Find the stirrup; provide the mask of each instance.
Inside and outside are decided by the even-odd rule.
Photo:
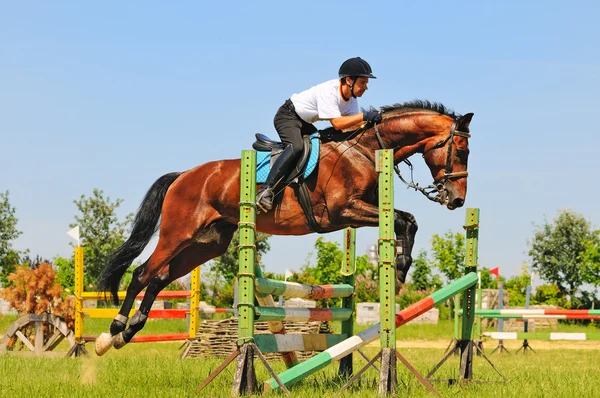
[[[258,192],[256,200],[256,204],[259,210],[265,213],[272,209],[273,205],[274,195],[273,189],[269,187],[265,188],[265,189]]]

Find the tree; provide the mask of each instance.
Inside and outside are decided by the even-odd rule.
[[[16,228],[18,220],[15,216],[15,208],[10,205],[9,196],[9,191],[4,192],[0,192],[0,286],[7,287],[12,286],[13,282],[8,279],[8,276],[15,271],[17,265],[20,261],[20,253],[12,248],[12,241],[23,233]]]
[[[218,275],[228,281],[235,279],[238,273],[239,267],[239,253],[238,249],[239,243],[239,231],[236,231],[234,234],[230,244],[224,254],[216,258],[212,261],[210,269]],[[259,232],[257,232],[255,237],[256,253],[257,258],[256,261],[259,265],[263,266],[261,259],[263,255],[267,253],[270,249],[269,238],[270,240],[271,235]]]
[[[15,271],[20,262],[20,256],[18,252],[14,250],[10,250],[7,254],[0,259],[0,287],[9,287],[13,286],[13,282],[7,277]]]
[[[302,272],[311,275],[316,284],[334,284],[342,282],[341,265],[343,260],[344,254],[340,247],[339,243],[326,241],[323,237],[318,237],[315,243],[317,262],[314,267],[309,264],[302,266]],[[369,276],[373,275],[372,268],[367,256],[356,256],[356,271],[355,275],[365,275]]]
[[[103,197],[103,191],[94,188],[92,196],[87,199],[83,194],[79,200],[74,201],[81,214],[75,216],[75,223],[69,225],[72,229],[79,224],[81,233],[81,243],[84,249],[86,283],[96,285],[98,278],[110,255],[118,249],[126,239],[126,234],[133,218],[133,213],[128,214],[123,222],[119,221],[116,211],[124,199],[118,199],[112,203],[109,197]]]
[[[56,279],[57,282],[61,285],[65,292],[69,293],[74,294],[75,280],[75,268],[74,261],[73,257],[69,258],[57,257],[54,260],[54,266],[58,269]]]
[[[209,263],[207,272],[203,273],[207,294],[210,295],[210,301],[213,305],[220,306],[226,305],[230,306],[233,302],[234,284],[239,268],[239,231],[236,231],[225,253],[214,259]],[[270,250],[269,240],[271,235],[259,232],[257,232],[255,237],[256,253],[256,261],[262,269],[264,266],[261,260],[262,256]]]
[[[535,295],[533,296],[532,303],[537,304],[552,305],[560,307],[565,307],[567,301],[563,298],[561,298],[561,294],[560,290],[557,285],[553,284],[544,284],[536,287],[535,291]]]
[[[344,257],[344,253],[340,248],[339,243],[326,241],[323,237],[319,237],[315,242],[316,256],[317,260],[315,266],[311,265],[310,256],[306,264],[302,266],[301,271],[294,274],[290,281],[312,285],[325,284],[337,284],[342,283],[341,266]],[[369,261],[367,255],[362,255],[355,258],[356,269],[355,276],[355,301],[360,302],[365,301],[369,302],[373,301],[373,296],[378,297],[379,293],[378,277],[377,273]],[[326,300],[321,300],[319,304],[324,304]]]
[[[595,236],[591,239],[587,240],[583,242],[584,249],[581,258],[584,268],[583,278],[585,282],[590,284],[596,288],[597,291],[600,286],[600,242],[599,231],[593,231]]]
[[[481,288],[484,289],[497,289],[498,285],[497,279],[494,276],[493,278],[489,268],[483,267],[481,269]],[[504,277],[500,276],[500,280],[502,281]]]
[[[464,255],[465,245],[465,236],[461,233],[455,233],[448,231],[442,236],[434,234],[431,240],[431,250],[435,265],[446,277],[449,281],[453,281],[461,277],[463,272],[465,259]]]
[[[431,289],[438,289],[442,287],[442,282],[439,276],[432,273],[431,266],[427,258],[427,251],[422,250],[415,259],[412,266],[413,270],[411,274],[411,286],[413,289],[423,291]]]
[[[530,272],[527,266],[523,265],[521,274],[517,276],[510,278],[504,282],[504,289],[509,293],[510,301],[510,305],[514,307],[521,307],[525,306],[526,296],[526,292],[527,286],[531,285],[531,277]]]
[[[584,263],[587,251],[589,258],[593,258],[588,242],[597,241],[597,232],[593,231],[589,222],[581,214],[568,210],[560,210],[556,218],[551,222],[546,221],[540,226],[535,226],[533,238],[527,242],[530,246],[529,255],[531,259],[532,268],[546,281],[556,285],[559,289],[561,296],[568,296],[573,300],[582,286],[590,276]],[[595,269],[589,265],[587,269]]]

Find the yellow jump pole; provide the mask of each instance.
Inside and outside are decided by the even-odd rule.
[[[76,246],[74,252],[74,262],[75,284],[75,343],[66,356],[80,356],[83,354],[87,355],[87,351],[85,348],[85,342],[83,338],[83,319],[84,315],[83,310],[83,298],[82,296],[84,288],[84,250],[82,246]]]
[[[189,338],[195,338],[198,332],[199,324],[199,315],[200,293],[201,276],[200,271],[200,266],[191,271],[190,296],[190,319],[189,334]]]

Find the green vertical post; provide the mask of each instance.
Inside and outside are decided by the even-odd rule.
[[[462,299],[462,307],[463,311],[462,316],[461,356],[460,379],[472,380],[473,334],[473,329],[475,313],[475,298],[476,286],[472,286],[464,292]],[[477,272],[478,256],[479,209],[475,208],[468,208],[466,211],[466,218],[464,227],[466,231],[465,254],[465,274]]]
[[[482,304],[483,300],[482,295],[481,276],[481,272],[478,272],[477,296],[477,307],[475,307],[479,310],[482,309]],[[476,320],[476,325],[475,323],[476,328],[475,332],[477,340],[480,341],[482,338],[482,319],[479,315]]]
[[[456,294],[453,299],[454,303],[454,338],[457,342],[460,338],[460,328],[459,313],[458,309],[460,300],[460,294]]]
[[[376,154],[377,158],[377,170],[379,174],[379,239],[378,243],[379,253],[380,299],[381,348],[395,348],[396,344],[395,333],[395,251],[394,220],[395,216],[394,209],[393,168],[393,150],[377,150]]]
[[[395,247],[394,224],[395,215],[394,208],[393,169],[393,150],[377,150],[376,155],[376,170],[379,174],[378,196],[379,200],[379,238],[378,243],[379,255],[380,297],[380,333],[381,363],[378,396],[384,396],[396,391],[397,387],[396,362],[395,289],[396,276],[395,271]]]
[[[255,233],[256,211],[255,203],[256,193],[256,152],[252,150],[243,150],[241,158],[240,185],[240,211],[239,234],[239,261],[238,284],[238,343],[247,342],[253,340],[255,314],[254,299],[254,286],[256,249],[255,242]]]
[[[356,250],[356,229],[349,227],[344,230],[344,255],[341,269],[342,279],[342,283],[354,286],[355,282],[356,260],[355,256]],[[341,322],[341,333],[347,335],[348,337],[353,336],[354,327],[354,322],[356,317],[355,310],[355,293],[341,299],[341,307],[353,310],[353,315],[347,320]],[[340,360],[339,375],[342,377],[347,377],[353,374],[353,361],[352,354],[350,354]]]

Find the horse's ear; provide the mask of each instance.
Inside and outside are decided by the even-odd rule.
[[[467,113],[459,118],[457,121],[457,129],[460,131],[469,132],[469,127],[471,120],[474,115],[474,113]]]

